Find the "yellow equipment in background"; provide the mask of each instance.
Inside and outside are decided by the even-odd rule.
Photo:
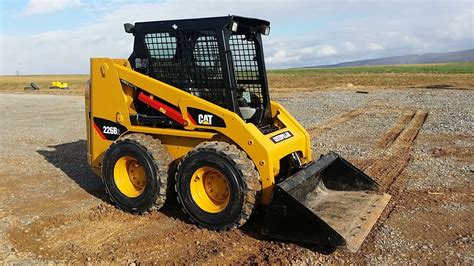
[[[139,213],[160,209],[170,191],[175,189],[180,205],[192,221],[210,230],[226,230],[242,226],[260,205],[265,215],[262,233],[280,239],[337,246],[356,252],[390,199],[376,182],[338,155],[332,152],[315,161],[311,158],[310,134],[279,104],[270,100],[263,53],[262,35],[268,35],[270,29],[268,21],[234,16],[223,17],[125,24],[125,30],[135,36],[133,52],[129,59],[91,58],[91,82],[86,94],[87,141],[87,159],[95,173],[102,177],[110,201],[125,211]]]
[[[69,84],[65,82],[55,81],[54,80],[49,88],[50,89],[69,89]]]

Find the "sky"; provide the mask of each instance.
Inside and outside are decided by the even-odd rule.
[[[417,0],[375,0],[371,1],[339,0],[332,1],[268,0],[214,0],[164,0],[160,1],[140,0],[0,0],[0,54],[2,75],[23,74],[80,74],[89,72],[89,57],[128,58],[133,48],[133,36],[124,32],[122,24],[145,21],[220,16],[231,14],[260,18],[271,22],[271,34],[264,37],[264,50],[268,69],[331,64],[355,60],[420,53],[457,51],[474,48],[474,1],[442,0],[423,1]]]

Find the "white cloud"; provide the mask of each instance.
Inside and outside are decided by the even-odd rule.
[[[293,63],[299,60],[301,56],[302,55],[291,55],[293,56],[288,55],[286,51],[282,50],[279,50],[265,59],[268,64],[273,64],[277,65],[282,64],[288,64]]]
[[[331,45],[317,45],[304,47],[300,49],[290,49],[285,45],[282,46],[285,48],[276,50],[266,57],[266,63],[272,66],[289,66],[297,64],[303,62],[311,62],[316,60],[320,60],[326,57],[333,56],[337,54],[337,48]],[[276,43],[270,41],[270,45],[275,45]]]
[[[80,0],[29,0],[23,15],[42,14],[49,13],[62,10],[68,7],[80,6],[81,4]]]
[[[472,9],[467,9],[459,12],[450,18],[448,25],[449,31],[447,32],[451,38],[459,39],[463,39],[467,36],[474,36],[474,8],[470,8]],[[471,23],[465,23],[470,22]]]
[[[299,53],[308,55],[309,54],[311,55],[315,55],[319,57],[329,56],[337,54],[337,50],[334,46],[324,44],[326,45],[320,45],[305,47],[300,50]]]
[[[349,41],[345,41],[342,45],[342,50],[346,52],[352,52],[356,50],[356,49],[355,45],[351,42]]]
[[[21,63],[20,72],[24,74],[69,73],[87,73],[89,69],[89,57],[98,57],[127,58],[132,51],[133,36],[123,32],[123,23],[130,22],[215,16],[234,14],[265,19],[271,21],[272,33],[263,38],[268,68],[275,68],[299,66],[311,66],[336,63],[345,61],[425,52],[452,51],[472,48],[474,44],[473,24],[474,14],[472,3],[455,1],[430,3],[423,1],[418,2],[382,1],[274,1],[250,1],[170,0],[156,3],[140,4],[119,4],[113,1],[95,6],[83,4],[78,0],[30,0],[30,14],[53,11],[80,5],[100,16],[96,19],[72,29],[61,29],[60,23],[57,31],[21,34],[1,34],[2,53],[1,60],[1,74],[14,74]],[[298,24],[311,25],[295,31],[289,26]],[[252,3],[252,8],[248,8],[248,3]]]
[[[368,50],[373,51],[383,51],[385,48],[381,45],[376,43],[370,42],[368,45]]]
[[[317,55],[321,56],[322,57],[330,56],[335,55],[337,54],[337,50],[334,46],[328,45],[323,45],[319,47],[318,47],[316,51]]]

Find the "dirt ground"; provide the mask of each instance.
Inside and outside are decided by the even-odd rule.
[[[474,209],[474,129],[473,90],[418,89],[398,90],[375,90],[359,92],[355,89],[329,90],[274,95],[313,135],[313,158],[332,149],[341,154],[379,182],[392,196],[390,203],[358,252],[354,254],[318,246],[311,246],[274,241],[260,235],[261,217],[257,215],[241,229],[219,233],[201,229],[189,222],[179,208],[175,200],[169,200],[162,211],[136,216],[117,210],[106,201],[102,182],[89,170],[86,160],[86,135],[83,97],[68,95],[26,94],[0,93],[0,110],[3,114],[0,132],[0,262],[13,263],[84,263],[198,263],[378,263],[474,263],[473,221]]]

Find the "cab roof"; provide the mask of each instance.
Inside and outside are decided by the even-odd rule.
[[[201,18],[187,19],[141,22],[136,22],[133,27],[129,32],[140,35],[144,33],[157,32],[183,31],[196,30],[213,30],[228,29],[235,21],[239,26],[254,28],[260,31],[270,26],[270,22],[264,20],[233,15],[228,16]]]

